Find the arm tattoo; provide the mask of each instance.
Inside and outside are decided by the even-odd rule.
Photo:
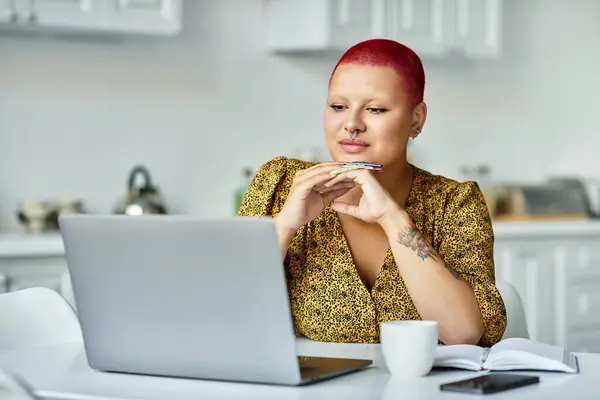
[[[437,259],[431,247],[423,236],[415,226],[410,225],[410,226],[405,227],[405,230],[398,233],[397,242],[412,250],[416,252],[419,257],[423,260],[430,258]]]
[[[455,279],[460,280],[461,278],[460,274],[450,266],[436,254],[430,245],[421,233],[413,224],[409,226],[405,227],[404,231],[398,232],[397,242],[410,249],[416,252],[417,256],[424,260],[428,258],[431,258],[436,261],[442,261],[444,266],[452,275]]]

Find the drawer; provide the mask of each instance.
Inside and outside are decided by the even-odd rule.
[[[598,329],[584,331],[578,330],[577,333],[570,333],[568,337],[567,341],[566,350],[573,352],[596,353],[600,353],[600,328],[596,328]]]
[[[565,246],[566,253],[565,258],[565,266],[567,278],[573,280],[583,280],[591,278],[600,281],[600,244],[588,245],[584,244],[578,245],[572,245]]]
[[[588,326],[591,324],[600,324],[600,280],[592,280],[576,284],[572,282],[568,285],[566,300],[566,318],[568,327],[581,326]]]
[[[33,278],[23,278],[11,279],[8,283],[8,287],[9,291],[14,291],[34,287],[42,287],[54,290],[59,292],[60,286],[60,277],[52,276],[41,276]]]

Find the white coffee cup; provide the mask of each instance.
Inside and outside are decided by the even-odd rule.
[[[438,340],[438,323],[435,321],[403,320],[382,322],[380,328],[381,349],[385,363],[391,375],[396,377],[411,378],[421,377],[427,375],[432,369],[435,357]]]

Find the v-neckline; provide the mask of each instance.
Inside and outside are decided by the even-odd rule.
[[[357,279],[361,287],[368,295],[371,300],[373,299],[373,293],[380,282],[380,278],[385,269],[390,265],[390,260],[394,257],[390,246],[388,246],[382,264],[370,291],[363,281],[361,277],[354,259],[351,252],[348,240],[343,229],[341,220],[337,212],[330,207],[329,206],[328,211],[333,214],[334,222],[334,228],[337,232],[341,242],[340,245],[342,255],[349,262],[341,264],[348,266],[354,278]],[[415,192],[415,188],[418,178],[418,168],[411,164],[410,164],[413,169],[413,176],[411,185],[405,207],[405,211],[411,206],[414,200]]]

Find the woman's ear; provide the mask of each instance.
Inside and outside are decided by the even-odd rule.
[[[413,121],[411,125],[411,130],[410,137],[414,138],[418,136],[421,132],[425,123],[427,115],[427,108],[426,103],[422,102],[415,106],[412,113],[413,115]]]

